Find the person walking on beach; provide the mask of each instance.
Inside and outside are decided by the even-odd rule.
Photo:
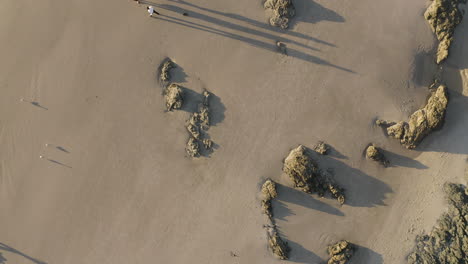
[[[133,1],[138,3],[136,4],[140,4],[140,1],[138,0],[133,0]]]
[[[156,12],[153,6],[148,6],[147,9],[148,12],[151,17],[153,16],[153,14],[161,15],[157,12],[157,10]]]

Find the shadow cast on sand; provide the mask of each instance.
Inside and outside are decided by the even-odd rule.
[[[190,28],[210,33],[244,42],[256,47],[278,53],[277,41],[283,42],[289,44],[293,44],[314,51],[319,51],[317,48],[311,47],[295,41],[282,37],[282,31],[278,31],[277,34],[274,34],[260,30],[250,28],[210,16],[193,11],[187,10],[179,6],[166,4],[159,4],[147,1],[143,2],[159,8],[174,12],[185,18],[184,19],[169,15],[163,14],[152,18]],[[287,55],[307,62],[330,67],[350,73],[355,73],[355,72],[347,68],[333,64],[316,56],[288,47],[287,50]],[[254,36],[258,36],[271,40],[266,42],[249,37],[243,36],[237,33],[233,33],[217,28],[220,26],[232,30],[237,30],[238,32],[250,34]],[[209,23],[216,26],[216,27],[209,26],[194,22],[194,20],[197,21]],[[193,6],[195,5],[184,2],[176,1],[176,3]],[[190,15],[188,16],[183,16],[184,12]]]
[[[303,1],[297,1],[294,3],[296,8],[296,16],[291,20],[290,25],[292,27],[297,24],[301,22],[314,24],[323,21],[337,22],[342,23],[346,20],[340,15],[334,11],[330,9],[326,8],[312,0],[305,0]]]
[[[385,206],[384,200],[386,199],[387,194],[392,192],[392,189],[384,182],[374,177],[370,176],[358,169],[353,168],[339,160],[329,156],[324,156],[316,153],[315,151],[308,149],[309,152],[312,157],[318,164],[320,169],[324,171],[331,169],[334,178],[339,186],[345,189],[344,190],[346,198],[345,205],[356,207],[364,207]]]
[[[0,251],[0,264],[5,264],[7,260]]]
[[[404,167],[418,169],[428,169],[428,166],[425,165],[418,161],[408,157],[391,152],[387,150],[381,149],[381,151],[384,156],[388,161],[387,167]]]
[[[287,260],[291,262],[304,263],[319,264],[326,263],[320,257],[311,251],[305,248],[299,244],[288,239],[284,239],[288,244],[291,250],[291,253],[289,259]]]
[[[3,243],[0,243],[0,251],[4,251],[16,254],[25,258],[36,264],[47,264],[46,262],[39,260],[29,256],[28,255],[13,248]],[[2,257],[4,263],[6,260],[2,255]],[[0,264],[2,263],[1,261]]]
[[[277,183],[278,197],[272,201],[272,205],[274,218],[286,221],[286,217],[290,216],[294,214],[290,208],[289,209],[286,203],[290,203],[302,206],[303,207],[311,209],[316,210],[330,214],[340,216],[344,216],[344,214],[338,209],[321,201],[316,199],[311,195],[287,186]]]
[[[383,260],[382,255],[368,248],[362,246],[356,245],[355,244],[356,249],[354,254],[353,256],[348,263],[351,264],[360,264],[364,263],[381,264],[383,263]]]

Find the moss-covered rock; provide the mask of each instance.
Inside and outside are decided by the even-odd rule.
[[[381,120],[377,120],[376,124],[386,128],[388,135],[400,140],[400,143],[409,149],[413,149],[429,134],[433,131],[441,127],[444,121],[446,109],[448,104],[447,88],[443,85],[439,85],[431,95],[426,105],[412,114],[407,122],[397,122],[399,123]]]
[[[329,259],[327,263],[330,264],[346,264],[352,256],[354,252],[354,245],[345,240],[342,240],[328,247]]]
[[[272,26],[276,26],[285,29],[289,27],[289,20],[295,16],[295,9],[292,0],[266,0],[264,4],[264,8],[270,11],[271,15],[269,21]]]
[[[449,48],[453,39],[454,32],[456,27],[462,20],[463,16],[463,12],[459,9],[459,4],[466,3],[466,0],[432,0],[432,2],[426,11],[424,15],[425,18],[429,23],[439,42],[436,61],[438,65],[447,58],[449,53]]]
[[[408,264],[432,263],[430,264],[457,264],[468,263],[468,190],[464,185],[449,183],[445,183],[444,189],[449,206],[449,211],[441,216],[438,220],[436,225],[430,233],[426,235],[418,236],[416,240],[416,245],[412,253],[408,254]]]
[[[166,107],[168,111],[176,110],[181,108],[183,104],[183,93],[181,88],[177,84],[173,83],[167,87],[164,92],[164,96],[166,103]]]

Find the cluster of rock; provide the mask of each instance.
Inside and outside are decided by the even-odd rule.
[[[210,120],[209,103],[210,93],[206,89],[203,93],[203,101],[198,107],[198,111],[193,113],[190,117],[187,123],[186,127],[189,134],[189,139],[186,146],[186,151],[189,156],[194,157],[200,157],[200,146],[203,146],[207,151],[212,149],[213,142],[209,139],[206,131],[210,128]]]
[[[398,122],[395,122],[383,120],[377,120],[376,124],[385,128],[389,136],[393,137],[399,140],[402,145],[409,149],[413,149],[429,134],[434,130],[440,128],[443,123],[448,102],[447,89],[445,85],[440,84],[432,93],[426,105],[412,114],[407,122],[402,121]]]
[[[269,220],[269,224],[264,226],[267,230],[268,244],[274,255],[281,259],[288,259],[288,254],[290,250],[286,242],[283,241],[279,235],[277,229],[275,222],[273,218],[273,214],[271,200],[277,197],[276,183],[272,179],[267,179],[263,185],[261,190],[262,194],[262,212],[267,215]]]
[[[164,88],[163,93],[166,105],[167,111],[171,111],[181,109],[183,104],[183,91],[179,85],[175,83],[170,83],[171,77],[170,70],[176,67],[175,63],[171,59],[167,58],[163,62],[160,67],[160,79],[163,84]]]
[[[430,234],[419,236],[416,240],[416,246],[414,250],[408,257],[408,264],[430,263],[433,264],[458,263],[468,263],[468,189],[461,184],[445,183],[444,188],[449,205],[449,211],[443,214]]]
[[[295,16],[295,8],[291,0],[266,0],[264,4],[264,8],[270,11],[271,15],[269,21],[272,26],[280,27],[284,29],[288,28],[290,19]]]
[[[431,4],[426,11],[424,15],[425,18],[429,23],[439,42],[437,53],[437,57],[436,61],[438,65],[447,58],[449,53],[449,48],[452,42],[455,29],[460,23],[462,20],[464,12],[459,8],[459,4],[468,2],[465,0],[432,0]]]
[[[373,144],[370,144],[366,149],[366,158],[370,160],[376,161],[376,162],[380,163],[386,167],[387,166],[389,162],[388,161],[383,154],[381,149],[377,147]]]
[[[328,249],[329,259],[327,263],[330,264],[346,264],[352,256],[354,252],[354,245],[345,240],[342,240],[333,245],[329,246]]]
[[[324,196],[327,191],[343,205],[345,201],[344,190],[337,185],[336,185],[330,177],[326,177],[319,169],[317,165],[310,155],[310,154],[306,147],[300,145],[291,151],[284,161],[283,170],[293,182],[294,187],[307,193],[317,192],[320,196]]]
[[[186,152],[191,157],[199,157],[201,152],[201,147],[208,151],[212,149],[213,143],[206,132],[210,126],[210,114],[209,107],[210,93],[206,90],[202,92],[203,99],[202,103],[198,105],[198,110],[192,114],[187,122],[186,127],[189,134],[189,138],[186,145]],[[184,101],[183,89],[177,83],[171,83],[171,77],[170,70],[176,67],[175,63],[171,59],[167,58],[160,66],[160,79],[164,86],[163,93],[167,111],[177,110],[182,108]]]

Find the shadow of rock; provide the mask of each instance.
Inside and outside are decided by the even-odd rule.
[[[211,126],[215,126],[223,121],[225,117],[225,111],[226,109],[224,105],[219,97],[213,93],[209,92],[211,93],[210,98],[209,104],[210,112],[210,124]]]
[[[436,52],[435,50],[427,52],[428,51],[421,51],[416,54],[414,58],[412,73],[412,80],[416,85],[425,87],[429,87],[434,81],[434,79],[438,70],[438,66],[435,62]]]
[[[349,158],[345,155],[344,155],[337,150],[333,146],[329,145],[328,146],[330,150],[329,149],[329,153],[328,155],[335,158],[342,159],[347,159]]]
[[[290,203],[302,206],[303,207],[339,216],[345,216],[340,210],[329,205],[323,202],[316,199],[311,195],[287,186],[277,183],[278,198],[274,199],[272,203],[273,213],[274,218],[281,220],[286,220],[286,217],[294,214],[291,209],[289,209],[286,203]]]
[[[311,251],[305,248],[299,244],[288,239],[284,239],[288,244],[291,250],[290,255],[288,261],[292,262],[305,263],[309,263],[320,264],[325,262],[317,255]]]
[[[380,149],[385,158],[390,162],[387,165],[387,167],[404,167],[418,169],[427,169],[428,167],[420,162],[410,158],[388,151],[389,150]]]
[[[25,258],[36,264],[47,264],[46,262],[33,258],[24,253],[17,250],[3,243],[0,243],[0,250],[16,254]],[[6,259],[2,257],[4,260],[5,261]]]
[[[183,95],[183,102],[182,106],[180,110],[190,113],[194,113],[198,111],[198,107],[203,101],[203,96],[202,94],[185,87],[181,86],[179,87],[181,88]]]
[[[173,63],[177,66],[175,68],[171,69],[171,82],[180,83],[185,83],[186,81],[187,75],[184,70],[181,66],[175,63]]]
[[[368,248],[361,246],[355,244],[356,249],[355,253],[348,263],[351,264],[360,264],[364,263],[381,264],[383,263],[383,260],[382,255]]]
[[[0,253],[0,264],[5,264],[7,260],[3,255],[4,254]]]
[[[341,22],[339,23],[345,22],[345,18],[340,15],[334,11],[330,9],[326,8],[312,0],[306,0],[302,1],[297,1],[294,3],[296,10],[296,17],[292,18],[290,24],[291,28],[295,26],[295,25],[300,22],[310,23],[314,24],[322,21]]]
[[[320,169],[324,171],[331,169],[334,178],[339,186],[343,188],[346,198],[345,205],[360,207],[368,207],[381,206],[385,205],[384,201],[387,194],[392,192],[392,189],[384,182],[376,178],[370,176],[360,170],[351,167],[341,161],[329,156],[323,156],[318,154],[313,151],[310,151],[313,159],[317,161]]]

